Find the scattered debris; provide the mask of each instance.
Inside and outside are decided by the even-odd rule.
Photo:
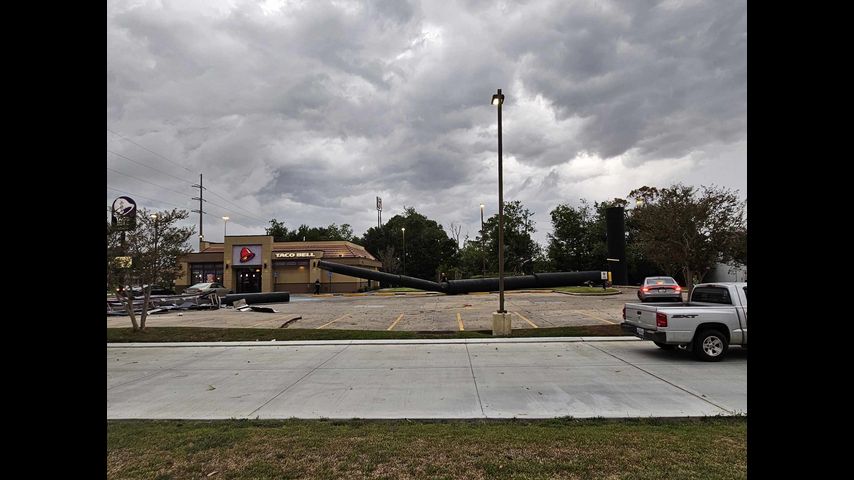
[[[270,307],[249,306],[249,308],[253,311],[257,312],[270,313],[278,313],[277,311]]]
[[[303,317],[299,316],[291,319],[282,324],[279,328],[287,328],[288,325],[293,322],[302,318]]]
[[[211,391],[216,389],[217,388],[212,385],[209,385],[209,386],[208,390]]]
[[[239,299],[233,303],[233,307],[236,309],[239,309],[248,305],[245,299]]]

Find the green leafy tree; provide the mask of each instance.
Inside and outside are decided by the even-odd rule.
[[[731,257],[734,264],[747,267],[747,229],[739,229],[734,233],[730,247],[730,252],[729,256]]]
[[[393,248],[398,262],[383,261],[384,269],[400,266],[397,272],[386,270],[392,273],[404,273],[408,276],[432,280],[436,279],[441,272],[441,266],[456,265],[458,261],[458,248],[455,240],[449,237],[440,224],[418,213],[412,206],[404,209],[404,215],[396,215],[389,219],[382,227],[370,227],[361,238],[361,244],[377,258],[383,257],[382,252],[389,252],[389,248]],[[404,235],[403,228],[405,228],[405,249],[404,246]]]
[[[289,241],[291,233],[288,229],[284,224],[285,223],[274,218],[270,220],[270,227],[266,228],[266,235],[273,236],[275,242],[284,242]]]
[[[699,190],[694,187],[677,184],[660,190],[648,187],[634,190],[628,195],[636,198],[640,197],[645,200],[633,212],[633,221],[637,229],[637,243],[644,255],[667,273],[681,272],[690,293],[693,289],[693,285],[702,281],[706,274],[718,263],[729,263],[733,261],[737,244],[746,230],[746,222],[744,216],[745,205],[737,196],[736,192],[723,188],[702,186]]]
[[[296,230],[290,230],[285,226],[283,222],[273,218],[270,222],[270,227],[266,228],[266,234],[274,236],[274,241],[279,242],[316,241],[357,241],[353,234],[353,230],[349,224],[343,224],[339,226],[334,223],[324,227],[310,227],[304,224],[300,225]]]
[[[536,261],[542,254],[540,246],[533,239],[531,235],[536,232],[533,219],[533,213],[523,206],[519,200],[504,203],[504,270],[515,274],[526,273],[532,273]],[[487,266],[490,271],[498,271],[498,252],[499,248],[498,229],[498,216],[497,213],[484,222],[484,240],[487,246]]]
[[[119,256],[130,256],[132,262],[130,268],[120,268],[116,262],[111,262],[108,268],[108,286],[117,292],[117,297],[125,303],[134,331],[144,330],[152,285],[157,284],[171,286],[180,273],[179,256],[189,253],[193,250],[187,243],[195,231],[195,227],[180,227],[176,223],[189,217],[189,212],[182,210],[152,212],[146,209],[140,209],[137,214],[137,229],[125,232],[124,247],[121,240],[123,233],[113,230],[108,224],[107,235],[107,252],[109,260]],[[134,291],[124,287],[142,284],[144,301],[139,323],[133,310]],[[157,218],[151,218],[153,213]]]
[[[553,232],[547,235],[549,241],[547,249],[548,255],[554,268],[559,271],[576,271],[589,270],[596,261],[596,255],[600,245],[604,240],[600,226],[586,201],[582,200],[580,207],[574,207],[562,203],[550,212],[552,222]]]
[[[458,259],[459,259],[458,268],[463,278],[479,278],[485,276],[490,276],[490,271],[484,272],[484,260],[487,253],[485,248],[479,237],[472,239],[466,238],[463,243],[463,247],[460,249]]]

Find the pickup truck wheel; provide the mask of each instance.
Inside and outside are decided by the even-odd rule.
[[[717,330],[709,329],[701,332],[696,336],[693,351],[695,355],[699,360],[706,361],[720,361],[724,357],[728,347],[728,343],[726,337]]]
[[[663,343],[655,341],[653,343],[660,348],[664,350],[672,350],[676,348],[676,345]]]

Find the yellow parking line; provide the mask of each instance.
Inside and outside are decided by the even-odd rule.
[[[395,320],[387,330],[389,331],[392,330],[403,317],[404,315],[402,312],[399,317]]]
[[[457,313],[457,319],[460,331],[464,331],[464,326],[463,322],[461,318],[461,314],[459,313]]]
[[[601,317],[601,316],[596,315],[585,312],[580,312],[581,314],[589,317],[595,319],[611,324],[618,324],[617,322],[613,322]]]
[[[321,329],[331,324],[350,316],[350,314],[346,314],[336,319],[318,327],[315,329]]]
[[[532,326],[535,328],[539,328],[539,327],[527,318],[519,313],[517,312],[511,312],[514,313],[530,324]]]

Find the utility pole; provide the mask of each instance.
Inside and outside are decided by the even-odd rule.
[[[203,233],[203,202],[205,201],[203,198],[203,190],[205,189],[203,186],[203,174],[200,173],[200,180],[199,184],[192,185],[193,188],[199,188],[199,197],[192,197],[192,200],[199,200],[199,209],[191,211],[195,213],[199,213],[199,250],[201,253],[202,247],[202,243],[204,238]]]

